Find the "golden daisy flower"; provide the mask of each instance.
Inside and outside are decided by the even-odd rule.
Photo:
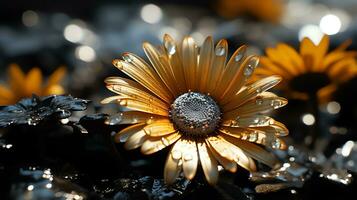
[[[295,49],[288,45],[283,43],[278,44],[275,48],[266,48],[266,56],[260,58],[260,67],[256,70],[254,79],[259,79],[262,77],[274,74],[281,76],[283,80],[277,87],[284,92],[289,98],[307,99],[312,95],[316,96],[320,103],[326,102],[331,98],[331,94],[336,90],[338,84],[344,82],[357,75],[357,64],[355,59],[357,52],[355,51],[346,51],[346,48],[350,45],[351,41],[346,41],[336,49],[328,53],[329,41],[329,37],[325,35],[317,46],[310,39],[305,38],[301,41],[299,53]]]
[[[216,5],[217,12],[222,16],[228,18],[234,18],[238,16],[245,15],[249,15],[258,19],[259,20],[277,23],[279,22],[282,15],[284,9],[284,5],[282,0],[219,0]]]
[[[279,137],[287,135],[288,131],[285,126],[264,114],[287,104],[287,100],[267,91],[281,81],[280,76],[271,76],[260,80],[250,85],[245,84],[258,64],[258,57],[245,55],[246,46],[239,47],[227,62],[228,45],[226,40],[220,40],[215,48],[211,37],[207,37],[200,49],[191,37],[187,37],[180,43],[176,43],[169,35],[165,35],[163,45],[157,48],[149,43],[144,43],[143,48],[151,63],[147,64],[142,58],[130,53],[124,53],[122,59],[115,59],[112,64],[136,81],[118,77],[110,77],[106,79],[107,88],[119,95],[104,99],[102,103],[116,102],[131,110],[119,113],[110,117],[108,124],[133,124],[117,133],[115,137],[116,142],[125,142],[125,149],[134,149],[140,147],[143,154],[151,154],[172,145],[164,170],[164,178],[167,184],[173,183],[182,170],[187,179],[194,178],[199,162],[202,167],[205,177],[210,184],[216,183],[218,176],[218,163],[231,172],[236,172],[237,164],[253,172],[256,168],[253,158],[262,162],[269,166],[273,166],[276,161],[273,156],[258,145],[262,145],[272,148],[283,149],[287,146]]]
[[[66,69],[64,67],[60,67],[50,76],[45,84],[43,84],[43,79],[41,70],[38,68],[33,68],[25,75],[18,65],[14,64],[11,64],[8,69],[8,83],[9,87],[2,85],[0,85],[0,105],[8,105],[13,104],[17,102],[23,98],[32,96],[33,93],[39,96],[43,96],[55,94],[63,94],[64,90],[60,83],[66,73]]]

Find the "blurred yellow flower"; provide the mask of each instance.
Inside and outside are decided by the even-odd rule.
[[[310,39],[305,38],[301,41],[299,53],[295,49],[288,45],[283,43],[278,44],[275,48],[266,48],[266,56],[261,57],[260,62],[260,67],[258,67],[255,74],[255,78],[259,80],[262,76],[279,75],[283,77],[283,81],[276,87],[280,89],[290,98],[305,99],[312,95],[316,95],[321,104],[330,100],[332,94],[340,83],[344,82],[357,75],[357,64],[355,59],[357,52],[355,51],[347,51],[346,48],[350,45],[351,41],[346,41],[334,50],[328,53],[329,41],[329,37],[325,35],[317,46]]]
[[[13,104],[17,102],[23,98],[32,96],[33,93],[39,96],[43,96],[57,94],[63,94],[64,90],[60,83],[66,73],[65,67],[60,67],[50,76],[45,84],[43,84],[43,79],[41,70],[38,68],[32,68],[26,75],[17,64],[11,64],[8,69],[8,86],[0,85],[0,105],[8,105]]]
[[[234,18],[238,16],[245,15],[249,15],[258,19],[258,20],[271,22],[275,23],[279,22],[283,11],[284,5],[282,0],[219,0],[216,5],[218,13],[222,16],[228,18]]]
[[[140,147],[143,154],[151,154],[159,151],[167,147],[172,146],[165,165],[164,176],[166,183],[173,183],[182,170],[187,179],[193,179],[200,163],[206,178],[210,184],[215,184],[218,179],[218,164],[222,165],[228,171],[235,172],[238,165],[250,171],[257,170],[253,158],[271,167],[276,163],[276,159],[258,145],[279,149],[285,149],[286,145],[280,137],[288,135],[288,131],[283,124],[266,115],[267,112],[277,109],[287,104],[287,100],[267,91],[281,81],[280,76],[271,76],[257,81],[248,85],[247,81],[252,75],[259,62],[258,56],[247,56],[245,46],[238,48],[229,59],[228,54],[228,44],[226,40],[220,40],[215,47],[212,37],[207,37],[200,48],[191,37],[186,37],[182,42],[177,42],[168,35],[164,35],[163,45],[157,47],[147,43],[143,43],[144,50],[152,65],[146,63],[142,58],[130,53],[124,53],[122,59],[113,60],[113,65],[138,82],[120,77],[110,77],[106,79],[107,88],[118,95],[106,98],[101,103],[116,102],[130,110],[111,116],[108,121],[109,124],[130,124],[130,126],[120,131],[115,137],[117,142],[125,142],[125,149],[134,149]]]

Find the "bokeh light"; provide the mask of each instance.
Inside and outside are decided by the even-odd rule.
[[[310,126],[314,124],[315,123],[315,119],[314,115],[313,115],[309,113],[305,114],[302,116],[302,121],[305,125]]]
[[[148,4],[144,6],[143,6],[140,13],[141,14],[141,18],[146,22],[152,24],[158,23],[161,20],[162,16],[162,12],[161,8],[153,4]]]
[[[311,39],[314,44],[318,44],[322,38],[323,36],[323,32],[321,31],[319,26],[311,24],[310,24],[303,26],[300,30],[298,36],[299,34],[299,39],[300,41],[304,38],[306,37],[310,39]]]
[[[95,60],[96,58],[96,54],[93,48],[89,47],[90,46],[86,46],[82,45],[84,46],[80,46],[76,48],[75,53],[76,57],[81,60],[85,62],[91,62]]]
[[[321,20],[319,26],[322,32],[328,35],[332,35],[336,34],[340,31],[341,27],[341,20],[337,16],[332,14],[328,14],[321,18]]]

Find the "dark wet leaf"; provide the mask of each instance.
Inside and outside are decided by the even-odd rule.
[[[14,199],[57,199],[55,200],[70,199],[80,200],[89,199],[100,199],[100,197],[92,193],[90,193],[86,190],[77,185],[73,184],[66,180],[59,178],[52,174],[51,169],[38,169],[30,167],[31,168],[21,168],[18,173],[14,175],[13,179],[15,179],[11,185],[11,189],[9,194],[9,198]]]
[[[77,98],[70,96],[62,96],[52,95],[54,96],[40,97],[34,96],[31,98],[24,99],[20,101],[15,105],[5,106],[0,107],[0,127],[6,127],[12,125],[21,125],[25,124],[32,125],[36,125],[42,121],[53,117],[57,119],[62,119],[67,118],[71,116],[72,111],[81,111],[86,109],[89,102],[90,101]]]
[[[195,190],[196,184],[189,181],[183,178],[179,178],[176,183],[170,186],[167,186],[162,179],[157,179],[149,176],[145,176],[140,178],[123,178],[113,181],[106,180],[102,180],[101,183],[97,184],[94,188],[96,192],[108,197],[114,196],[114,199],[119,200],[132,200],[143,199],[160,200],[177,199],[181,199]]]

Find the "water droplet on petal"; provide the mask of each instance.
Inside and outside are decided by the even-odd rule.
[[[280,101],[278,100],[274,100],[272,101],[271,102],[271,106],[275,109],[276,109],[282,106],[284,104]]]
[[[32,118],[30,118],[27,120],[28,124],[29,125],[36,126],[37,124],[37,120]]]
[[[161,139],[162,143],[166,146],[170,145],[170,142],[167,138],[163,137]]]
[[[121,106],[127,106],[127,100],[120,100],[119,103]]]
[[[261,93],[262,92],[262,88],[258,87],[256,90],[256,93]]]
[[[244,76],[249,77],[247,76],[251,76],[254,70],[258,65],[259,63],[259,59],[256,57],[251,58],[248,62],[248,64],[247,64],[245,69],[244,70]]]
[[[110,125],[114,125],[118,124],[122,121],[123,117],[122,118],[123,114],[121,113],[117,113],[119,114],[116,114],[112,116],[109,118],[107,123]]]
[[[248,66],[248,68],[247,66],[244,70],[244,76],[249,76],[253,73],[253,69],[252,68]]]
[[[223,56],[225,53],[225,48],[223,47],[217,47],[215,51],[215,54],[218,56]]]
[[[263,103],[263,99],[261,98],[257,98],[255,103],[258,105],[261,105]]]
[[[129,63],[133,61],[133,59],[131,55],[129,54],[124,54],[122,57],[124,61],[128,62]]]
[[[183,157],[183,158],[185,161],[189,161],[193,159],[193,158],[192,154],[188,153],[185,153]]]
[[[244,56],[244,52],[239,52],[234,58],[235,61],[237,62],[241,61]]]
[[[176,47],[174,43],[170,41],[166,41],[168,42],[164,42],[166,43],[164,44],[167,51],[169,55],[172,55],[176,53]]]
[[[171,152],[172,158],[176,160],[181,159],[182,155],[180,151],[176,150],[174,150]]]
[[[258,134],[257,133],[253,133],[249,135],[249,139],[247,139],[251,142],[253,142],[257,141],[258,137]]]
[[[275,139],[272,143],[272,145],[271,143],[272,148],[277,149],[279,149],[281,145],[281,143],[279,139]]]
[[[123,65],[119,59],[116,59],[112,61],[113,65],[118,68],[118,69],[123,70],[124,66],[123,68]]]

